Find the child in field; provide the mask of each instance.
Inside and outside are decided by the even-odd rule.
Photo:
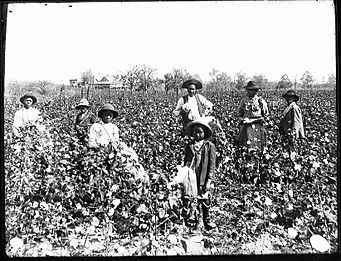
[[[91,149],[97,149],[104,148],[110,153],[113,151],[119,152],[122,163],[124,163],[126,171],[134,175],[135,179],[143,180],[144,183],[149,183],[149,177],[145,171],[142,165],[139,163],[138,156],[133,148],[127,146],[124,142],[120,141],[119,136],[119,130],[117,126],[113,122],[112,124],[113,119],[117,117],[118,113],[111,104],[106,104],[99,110],[98,115],[101,119],[101,123],[94,123],[90,128],[88,147]]]
[[[193,169],[196,175],[198,195],[198,206],[202,205],[203,218],[205,229],[209,230],[214,228],[217,226],[214,223],[210,222],[209,214],[210,200],[210,192],[212,179],[215,171],[216,163],[216,149],[214,144],[208,140],[212,134],[212,130],[210,126],[201,118],[198,119],[187,124],[185,131],[189,136],[193,137],[192,141],[186,145],[185,149],[185,153],[184,164],[189,167]]]
[[[77,135],[81,142],[87,143],[88,139],[88,132],[91,125],[95,123],[96,119],[95,115],[90,111],[89,112],[90,105],[87,99],[83,98],[80,102],[76,107],[76,108],[79,112],[76,117],[75,124],[75,129],[77,133]]]
[[[45,126],[41,125],[42,118],[38,109],[31,107],[37,102],[37,98],[34,95],[30,93],[26,93],[25,95],[20,98],[20,102],[22,103],[24,107],[17,111],[14,116],[13,127],[13,132],[16,137],[18,137],[22,136],[22,132],[25,128],[31,130],[35,129],[39,131],[43,131],[45,130]]]
[[[113,122],[112,124],[113,119],[117,117],[118,113],[111,104],[106,104],[99,110],[98,115],[101,119],[101,123],[95,123],[90,127],[88,147],[90,148],[97,149],[101,147],[105,147],[109,148],[114,143],[119,143],[119,130],[117,126]]]

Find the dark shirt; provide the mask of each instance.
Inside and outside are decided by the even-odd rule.
[[[216,163],[216,150],[215,146],[212,142],[208,141],[204,141],[204,142],[199,152],[195,152],[194,147],[194,142],[191,142],[185,146],[185,158],[184,160],[185,164],[190,163],[195,167],[195,171],[197,175],[198,186],[204,186],[208,179],[212,179],[215,171]],[[199,162],[193,162],[196,158],[199,159]]]

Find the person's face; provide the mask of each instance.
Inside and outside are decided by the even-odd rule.
[[[23,101],[24,106],[25,108],[29,108],[32,107],[33,103],[33,99],[31,98],[25,98]]]
[[[81,113],[85,113],[88,109],[88,107],[83,106],[82,105],[79,109]]]
[[[257,89],[248,89],[247,92],[247,96],[250,98],[254,97],[257,92]]]
[[[199,125],[195,125],[192,130],[194,139],[197,141],[203,140],[205,137],[205,132],[203,127]]]
[[[113,113],[110,111],[103,111],[101,117],[102,121],[105,123],[110,123],[113,119]]]
[[[289,104],[294,101],[294,97],[290,96],[286,96],[285,99],[287,102]]]
[[[193,85],[190,85],[187,87],[188,93],[189,96],[192,97],[196,94],[196,86],[192,84]]]

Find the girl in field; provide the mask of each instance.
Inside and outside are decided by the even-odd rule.
[[[269,113],[266,101],[261,97],[256,94],[260,88],[254,81],[249,81],[246,87],[244,87],[247,92],[247,97],[241,103],[238,110],[238,115],[240,118],[240,126],[239,133],[236,140],[239,147],[243,147],[244,146],[250,149],[257,149],[262,152],[266,145],[266,134],[263,126],[267,117]]]
[[[118,113],[111,104],[106,104],[99,110],[98,115],[101,119],[101,123],[95,123],[90,127],[88,147],[96,149],[96,148],[105,147],[109,148],[114,144],[119,142],[119,130],[117,126],[113,122],[112,124],[113,119],[117,117]]]
[[[17,137],[21,137],[24,131],[34,131],[32,130],[44,131],[45,127],[41,124],[42,118],[38,109],[31,107],[37,102],[37,98],[34,95],[30,93],[26,93],[25,95],[20,98],[20,102],[23,104],[23,108],[22,108],[16,112],[14,116],[13,127],[13,134]]]
[[[281,119],[279,125],[279,131],[282,136],[283,140],[288,146],[290,150],[296,150],[297,144],[297,140],[305,138],[305,134],[303,124],[303,120],[301,110],[297,103],[298,99],[299,101],[299,96],[293,90],[289,90],[281,96],[286,100],[287,106],[284,111]]]
[[[185,153],[184,164],[189,167],[193,169],[196,175],[197,186],[198,196],[198,206],[202,205],[204,227],[208,230],[215,228],[217,226],[212,222],[210,222],[209,214],[210,200],[210,196],[211,184],[213,176],[215,172],[216,162],[216,149],[214,144],[208,140],[212,134],[212,130],[210,126],[206,122],[199,118],[198,120],[190,122],[185,129],[186,133],[193,137],[192,141],[186,145],[185,149]]]
[[[139,163],[138,156],[133,148],[127,146],[124,142],[120,141],[119,134],[119,130],[117,126],[112,122],[118,115],[118,113],[111,104],[106,104],[99,110],[98,115],[101,119],[101,123],[95,123],[90,127],[88,148],[97,150],[102,149],[106,150],[110,154],[111,152],[118,153],[119,151],[120,158],[125,165],[125,170],[130,173],[134,175],[135,179],[139,179],[146,183],[149,183],[149,177],[145,171],[142,165]]]
[[[182,118],[183,129],[182,134],[184,136],[185,128],[188,123],[198,118],[210,114],[208,113],[212,110],[213,104],[209,101],[202,95],[197,92],[198,89],[202,89],[202,83],[195,79],[191,79],[186,81],[182,84],[181,88],[187,89],[188,94],[184,96],[179,99],[176,107],[173,113],[176,116],[181,116]]]
[[[76,107],[76,108],[79,112],[76,117],[75,122],[75,129],[77,133],[77,135],[81,142],[85,143],[88,142],[88,132],[91,125],[95,123],[96,119],[95,115],[90,111],[89,112],[90,105],[87,99],[83,98],[80,102]]]

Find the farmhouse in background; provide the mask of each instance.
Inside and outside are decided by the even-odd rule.
[[[108,88],[118,90],[124,89],[123,84],[118,80],[113,77],[108,76],[104,76],[99,80],[95,79],[94,83],[93,84],[94,88],[103,89]]]

